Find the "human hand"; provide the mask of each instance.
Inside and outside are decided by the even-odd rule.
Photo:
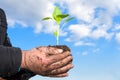
[[[73,69],[72,61],[72,57],[69,51],[64,52],[60,49],[55,48],[51,47],[38,47],[40,48],[35,48],[31,50],[27,51],[23,51],[22,56],[22,63],[21,67],[24,68],[25,68],[35,73],[43,76],[56,77],[64,77],[68,75],[67,73],[72,67]]]

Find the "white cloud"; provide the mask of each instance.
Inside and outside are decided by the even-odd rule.
[[[14,27],[15,21],[16,20],[11,19],[7,19],[7,22],[10,22],[7,24],[11,27]]]
[[[83,38],[88,37],[90,33],[90,30],[88,26],[86,25],[79,25],[75,24],[77,25],[70,25],[69,29],[68,29],[71,33],[72,35],[66,40],[70,40],[70,39],[75,41],[80,39]]]
[[[93,50],[93,53],[96,53],[100,51],[100,48],[97,48]]]
[[[62,30],[60,30],[60,36],[67,36],[68,33]]]
[[[99,0],[95,1],[97,0],[75,0],[77,1],[73,0],[69,1],[70,0],[64,0],[64,1],[62,0],[61,2],[62,4],[62,1],[66,3],[67,4],[69,13],[76,17],[77,17],[78,20],[80,20],[79,24],[76,25],[79,25],[79,27],[77,27],[77,28],[72,25],[73,27],[70,26],[69,29],[72,34],[69,38],[66,39],[66,41],[75,41],[76,39],[79,40],[85,38],[95,39],[104,38],[107,40],[109,40],[113,38],[113,36],[115,33],[114,31],[110,32],[110,31],[114,26],[113,17],[120,14],[118,14],[120,10],[120,1],[116,0],[112,1],[114,0],[105,0],[104,2]],[[85,25],[84,27],[80,27],[80,24],[81,25]],[[88,26],[90,27],[87,27]]]
[[[88,54],[88,52],[84,51],[86,52],[82,52],[83,57],[84,56],[87,56]]]
[[[107,40],[108,40],[112,39],[115,32],[115,31],[119,29],[116,26],[115,29],[111,32],[108,31],[112,29],[113,29],[115,24],[113,26],[113,17],[117,15],[119,15],[120,9],[120,0],[103,0],[105,1],[97,0],[35,0],[37,1],[31,0],[27,0],[23,1],[19,0],[0,0],[0,7],[4,9],[5,10],[7,15],[8,21],[9,26],[14,26],[15,24],[19,24],[23,26],[24,27],[32,26],[34,29],[35,33],[45,32],[46,33],[54,33],[52,32],[56,29],[56,25],[54,23],[50,22],[42,22],[41,19],[46,16],[51,16],[52,13],[54,8],[54,4],[56,3],[61,5],[62,9],[64,9],[66,8],[70,14],[70,15],[75,16],[78,21],[78,24],[69,26],[68,29],[69,30],[71,35],[65,40],[68,41],[75,41],[76,43],[85,38],[94,39],[104,38]],[[61,35],[65,36],[69,33],[62,31]],[[119,41],[117,38],[118,36],[118,34],[116,34],[116,39]],[[80,43],[79,44],[80,46]]]
[[[73,45],[78,46],[84,46],[82,45],[89,46],[95,46],[95,44],[90,42],[86,42],[80,41],[78,42],[77,42]]]
[[[75,15],[73,16],[77,17],[78,20],[82,20],[87,22],[91,22],[92,18],[93,20],[94,14],[93,16],[94,11],[94,7],[89,5],[88,7],[88,4],[84,4],[84,2],[80,0],[57,0],[56,3],[58,1],[61,5],[62,3],[62,7],[65,3],[67,6],[70,14]]]
[[[35,27],[35,33],[38,33],[42,31],[42,24],[41,23],[37,23]]]
[[[19,24],[23,26],[30,26],[34,27],[35,31],[36,33],[37,31],[37,33],[41,31],[40,29],[44,29],[40,27],[43,27],[43,24],[41,23],[41,19],[46,16],[51,16],[52,11],[53,13],[54,6],[54,2],[49,0],[35,0],[37,1],[31,0],[27,0],[23,1],[19,0],[15,1],[17,0],[10,0],[12,1],[6,0],[1,0],[0,3],[0,7],[4,9],[7,15],[8,21],[9,26],[14,26],[15,24]],[[39,26],[38,27],[38,22],[41,25]],[[51,29],[48,27],[49,29],[45,29],[47,30],[49,30]],[[48,31],[44,31],[46,32]]]
[[[120,42],[120,33],[117,33],[116,35],[116,39],[119,44]]]
[[[83,4],[82,1],[78,0],[76,1],[74,1],[69,4],[68,5],[70,14],[72,14],[80,20],[86,21],[87,22],[91,22],[92,18],[93,20],[94,14],[93,16],[94,10],[95,9],[91,6],[86,6],[86,4]]]
[[[113,31],[119,31],[120,29],[120,24],[116,24],[114,28],[113,27]]]
[[[113,35],[113,33],[108,33],[106,29],[105,29],[102,26],[99,28],[98,29],[94,30],[91,32],[91,38],[98,39],[101,38],[102,36],[103,38],[108,39],[108,40],[112,38]],[[102,27],[102,28],[101,27]]]

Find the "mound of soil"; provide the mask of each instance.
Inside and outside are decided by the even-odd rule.
[[[71,51],[69,47],[65,45],[58,45],[50,46],[49,44],[49,47],[55,47],[61,49],[63,49],[63,52],[67,51]]]

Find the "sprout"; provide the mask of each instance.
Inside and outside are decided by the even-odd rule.
[[[53,33],[56,38],[56,44],[59,45],[59,40],[60,28],[63,28],[64,27],[64,23],[65,24],[71,20],[75,18],[73,17],[69,17],[69,14],[63,14],[61,10],[60,10],[58,6],[57,5],[54,9],[52,16],[52,18],[50,17],[46,17],[42,19],[43,21],[46,20],[54,20],[55,22],[56,24],[57,22],[58,27]],[[62,21],[62,25],[61,23]]]

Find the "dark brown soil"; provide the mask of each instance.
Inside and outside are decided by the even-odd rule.
[[[54,46],[49,46],[51,47],[55,47],[61,49],[63,49],[63,52],[67,51],[71,51],[69,47],[65,45],[56,45]]]

